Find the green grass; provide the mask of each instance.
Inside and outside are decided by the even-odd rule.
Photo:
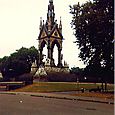
[[[96,83],[92,84],[88,84],[87,82],[87,84],[83,83],[85,84],[80,84],[79,82],[79,84],[71,82],[40,82],[36,83],[31,84],[33,85],[26,86],[22,88],[16,90],[14,91],[23,92],[54,92],[69,91],[75,91],[80,89],[83,88],[88,89],[86,90],[93,88],[97,88],[97,86],[101,87],[101,84],[94,84]],[[112,85],[108,85],[108,89],[110,90],[114,90],[114,86]]]

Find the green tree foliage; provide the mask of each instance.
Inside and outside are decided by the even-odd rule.
[[[89,70],[89,73],[93,73],[100,77],[109,78],[112,80],[113,80],[113,65],[114,45],[112,42],[114,38],[114,1],[112,0],[93,0],[93,2],[90,1],[84,4],[80,5],[79,3],[76,5],[70,6],[70,12],[73,16],[72,23],[71,21],[72,29],[73,27],[75,33],[76,39],[75,43],[79,46],[80,52],[79,56],[84,62],[88,66],[86,67],[87,73]]]
[[[72,67],[71,69],[71,73],[73,73],[80,76],[83,74],[83,69],[82,69],[78,67]]]
[[[0,58],[0,71],[2,71],[3,66],[4,66],[8,59],[8,56],[4,56],[3,58]]]
[[[34,62],[36,58],[37,61],[38,57],[38,50],[33,46],[29,48],[28,53],[30,57],[30,58],[32,61],[33,62]]]
[[[18,50],[15,50],[17,51],[13,53],[8,57],[6,57],[6,56],[0,59],[0,69],[2,73],[4,78],[7,80],[8,80],[13,77],[16,77],[14,78],[18,79],[17,77],[20,75],[25,73],[29,73],[31,69],[31,65],[33,61],[34,62],[37,58],[38,56],[38,52],[37,49],[33,46],[32,47],[28,48],[30,49],[26,48],[23,47]]]
[[[11,54],[11,58],[14,59],[24,60],[28,61],[26,60],[31,60],[32,62],[36,60],[34,59],[37,59],[38,55],[38,53],[37,49],[33,46],[32,47],[28,48],[30,49],[26,48],[23,47],[18,50],[15,50],[18,52],[13,52],[15,53]]]

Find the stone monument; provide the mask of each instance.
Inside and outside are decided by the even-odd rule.
[[[61,16],[60,18],[60,22],[61,23],[57,24],[57,20],[55,20],[55,16],[53,0],[49,0],[47,16],[46,22],[40,18],[40,23],[39,30],[40,30],[38,38],[38,44],[39,42],[38,47],[39,47],[38,51],[39,55],[38,66],[37,64],[38,69],[36,73],[36,74],[40,75],[40,71],[42,71],[45,75],[45,71],[46,73],[51,72],[69,72],[69,66],[68,64],[64,62],[64,65],[62,62],[63,59],[62,48],[63,37],[62,32],[62,25]],[[58,63],[56,66],[55,62],[54,57],[53,59],[54,53],[54,46],[56,46],[58,51]],[[45,63],[43,63],[43,50],[46,44],[47,48],[47,55]],[[41,66],[42,64],[42,68]]]

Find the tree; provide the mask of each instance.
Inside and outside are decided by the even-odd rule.
[[[33,62],[36,60],[38,60],[38,50],[33,46],[28,49],[28,54],[30,57],[30,58],[32,61]]]
[[[73,73],[77,75],[80,75],[81,76],[83,72],[83,69],[82,69],[78,67],[72,67],[71,69],[71,73]]]
[[[114,35],[114,1],[112,0],[93,0],[93,2],[90,1],[85,3],[85,4],[80,5],[79,3],[76,5],[70,6],[70,12],[73,16],[72,23],[71,21],[72,29],[73,27],[75,33],[76,39],[75,43],[79,46],[80,52],[79,56],[86,65],[87,63],[87,67],[85,67],[91,71],[97,69],[97,76],[100,76],[100,74],[105,75],[100,77],[102,77],[102,79],[108,79],[108,76],[111,80],[112,83],[113,79],[113,66],[114,44],[112,43]]]
[[[15,51],[17,52],[12,53],[10,57],[13,59],[17,59],[21,60],[30,61],[31,59],[32,62],[36,60],[37,60],[38,56],[38,50],[33,46],[29,48],[25,48],[23,47],[18,50]]]
[[[76,75],[76,81],[83,81],[84,77],[83,73],[84,71],[84,69],[82,68],[76,67],[72,67],[70,71],[71,73]]]
[[[9,56],[4,56],[4,57],[0,59],[0,70],[2,73],[3,70],[3,66],[4,68],[6,61],[7,63],[8,57]]]
[[[31,70],[31,65],[33,61],[35,61],[36,58],[37,60],[38,52],[37,54],[37,50],[33,45],[32,47],[28,48],[30,49],[26,48],[23,47],[18,50],[15,50],[17,51],[13,53],[8,57],[5,56],[4,58],[0,59],[0,68],[4,78],[6,79],[4,80],[8,80],[13,77],[16,79],[18,79],[17,77],[22,74],[27,73],[29,73]]]

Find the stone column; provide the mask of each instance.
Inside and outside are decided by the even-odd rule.
[[[53,47],[51,50],[51,59],[53,59]]]
[[[51,48],[49,47],[46,49],[48,50],[48,54],[47,58],[51,59]]]
[[[62,65],[62,60],[61,57],[62,59],[61,54],[62,49],[58,49],[58,66],[61,67]]]
[[[39,51],[40,51],[39,55],[40,53],[39,60],[39,65],[43,64],[42,63],[42,57],[43,59],[42,55],[42,51],[44,50],[40,49]]]
[[[51,61],[51,51],[50,42],[50,38],[48,38],[49,40],[48,39],[47,50],[47,54],[48,52],[47,59],[48,57]]]
[[[55,65],[53,57],[53,47],[51,50],[51,66],[53,66],[54,68]]]

